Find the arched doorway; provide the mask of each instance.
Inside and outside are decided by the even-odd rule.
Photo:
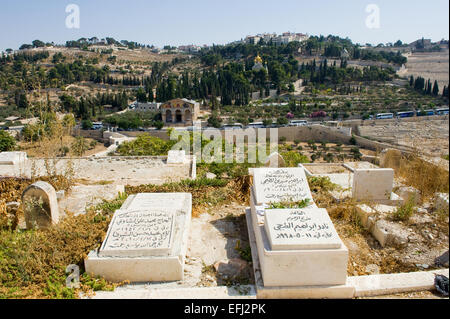
[[[167,110],[166,113],[166,123],[170,123],[174,120],[172,118],[172,114],[171,110]]]
[[[176,123],[181,123],[182,121],[182,114],[181,110],[177,110],[175,114],[176,116]]]
[[[185,122],[188,123],[192,123],[192,115],[190,111],[191,110],[185,110]]]

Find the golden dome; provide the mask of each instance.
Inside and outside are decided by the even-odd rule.
[[[262,58],[258,55],[260,54],[258,54],[254,61],[256,65],[257,64],[262,64],[263,62]]]

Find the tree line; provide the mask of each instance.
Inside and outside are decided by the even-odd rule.
[[[437,81],[436,79],[432,85],[432,83],[430,79],[426,80],[423,77],[419,76],[415,79],[411,74],[409,82],[409,86],[413,88],[417,91],[425,95],[439,96],[440,92],[439,86]],[[445,98],[449,97],[448,87],[444,86],[441,96]]]

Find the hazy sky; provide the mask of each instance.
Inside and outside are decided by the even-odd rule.
[[[374,44],[392,42],[400,39],[404,42],[411,42],[421,37],[430,38],[434,41],[449,37],[449,5],[447,0],[346,0],[342,1],[334,0],[258,0],[131,0],[0,0],[0,51],[9,48],[17,49],[22,43],[29,43],[36,39],[63,44],[68,40],[96,36],[100,38],[110,36],[118,40],[128,40],[157,46],[191,44],[222,44],[243,38],[247,35],[268,32],[281,33],[287,31],[307,33],[311,35],[326,35],[331,34],[349,38],[361,44],[370,43]],[[68,14],[64,11],[68,4],[77,4],[80,9],[80,29],[67,29],[65,23]],[[380,10],[380,29],[370,29],[366,27],[366,7],[370,4],[377,4]]]

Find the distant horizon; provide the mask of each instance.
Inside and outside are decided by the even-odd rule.
[[[56,46],[65,46],[68,41],[76,41],[80,39],[84,38],[88,40],[96,37],[99,41],[108,38],[112,38],[119,42],[124,41],[135,42],[140,45],[145,46],[160,48],[170,44],[167,44],[158,46],[152,43],[143,43],[136,41],[132,39],[120,39],[110,35],[108,36],[98,36],[94,35],[92,36],[82,36],[78,38],[74,39],[68,39],[62,42],[58,43],[54,41],[49,41],[38,38],[33,40],[28,43],[23,43],[16,48],[8,48],[1,50],[0,48],[0,52],[10,49],[15,50],[13,51],[19,50],[19,47],[24,44],[28,44],[31,45],[34,40],[39,40],[45,43],[51,43]],[[249,34],[239,39],[234,40],[224,43],[209,43],[211,44],[189,42],[185,43],[171,45],[169,46],[174,47],[187,46],[192,45],[201,47],[205,46],[222,45],[227,45],[243,40],[248,36],[256,36],[259,34],[272,34],[276,32],[260,32],[255,34]],[[394,44],[397,40],[396,41],[392,41],[376,43],[361,43],[353,41],[351,38],[343,36],[338,36],[343,39],[347,38],[351,40],[353,44],[358,44],[362,46],[369,44],[374,47],[378,46],[380,44],[386,44],[390,43]],[[326,35],[320,34],[319,35],[315,34],[304,33],[311,37],[316,36],[316,37],[325,36],[323,37],[332,36],[337,36],[339,35],[331,34]],[[398,39],[404,44],[409,44],[422,38],[429,39],[425,37],[418,37],[412,41],[402,41],[402,39]],[[431,39],[431,43],[436,43],[443,40],[448,41],[450,40],[447,38],[440,38],[439,40]],[[285,32],[302,33],[302,32],[285,31],[281,33],[277,33],[277,36]]]
[[[368,1],[350,0],[340,3],[328,0],[313,3],[301,0],[287,0],[277,3],[267,0],[229,0],[225,3],[217,1],[205,0],[184,1],[180,0],[169,0],[162,2],[154,0],[131,0],[127,1],[113,0],[49,0],[45,1],[3,0],[0,15],[0,52],[9,48],[16,50],[23,44],[29,44],[36,39],[46,42],[53,42],[59,45],[64,45],[66,41],[76,40],[82,37],[111,37],[119,41],[126,40],[158,47],[188,45],[224,45],[260,33],[276,33],[291,32],[326,36],[330,34],[351,40],[362,45],[369,43],[374,46],[400,40],[404,43],[409,43],[422,38],[430,39],[434,42],[449,38],[449,3],[444,0],[433,0],[428,2],[375,0]],[[80,9],[79,28],[68,28],[66,21],[71,12],[66,10],[72,3]],[[376,11],[371,11],[370,7],[375,5],[379,23],[376,27],[368,26],[367,21]]]

